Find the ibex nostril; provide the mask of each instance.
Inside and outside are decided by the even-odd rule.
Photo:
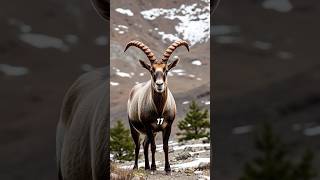
[[[163,82],[156,82],[156,85],[160,86],[164,84]]]

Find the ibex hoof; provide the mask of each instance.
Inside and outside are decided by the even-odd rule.
[[[169,167],[165,167],[165,170],[167,175],[171,175],[171,168]]]
[[[166,175],[171,176],[171,169],[170,171],[166,171]]]
[[[151,165],[151,170],[154,171],[156,170],[156,165]]]

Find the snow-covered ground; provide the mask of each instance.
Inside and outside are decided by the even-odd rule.
[[[169,141],[169,156],[172,172],[176,172],[193,177],[196,179],[210,179],[209,173],[210,161],[210,143],[203,143],[207,141],[204,138],[199,140],[193,140],[181,143],[174,141]],[[164,154],[162,149],[164,144],[159,144],[155,147],[157,148],[155,156],[156,160],[157,172],[153,172],[154,176],[161,174],[164,170]],[[134,161],[129,161],[123,162],[115,161],[119,168],[123,169],[132,170]],[[145,163],[143,154],[143,150],[140,150],[140,154],[138,164],[138,168],[144,168]],[[151,153],[149,151],[149,156]]]

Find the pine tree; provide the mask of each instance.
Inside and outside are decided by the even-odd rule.
[[[289,153],[287,145],[282,143],[279,137],[274,135],[271,127],[269,124],[265,124],[262,130],[262,134],[256,138],[255,145],[256,149],[261,153],[261,156],[254,158],[253,161],[246,164],[244,170],[244,175],[239,180],[311,180],[316,175],[312,166],[312,162],[313,156],[311,152],[307,151],[298,165],[295,165],[289,160],[286,157]]]
[[[294,171],[293,174],[294,177],[297,177],[297,179],[304,180],[310,180],[317,176],[317,174],[315,170],[312,166],[312,161],[314,157],[314,155],[311,150],[306,150],[303,156],[301,161],[297,166]]]
[[[208,129],[210,128],[210,124],[208,119],[209,115],[207,109],[203,110],[199,107],[195,101],[192,101],[189,107],[189,109],[187,113],[185,118],[182,121],[178,122],[178,127],[182,132],[177,133],[177,135],[181,135],[183,137],[179,138],[179,141],[194,139],[198,139],[204,137],[209,137],[209,134]]]
[[[126,160],[128,161],[133,159],[134,155],[133,153],[134,149],[134,145],[130,136],[130,130],[125,128],[121,120],[118,120],[116,125],[112,128],[110,130],[110,150],[112,154],[113,154],[115,159],[122,160]]]

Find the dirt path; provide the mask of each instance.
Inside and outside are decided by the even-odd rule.
[[[146,180],[166,180],[170,179],[181,180],[187,180],[204,179],[210,179],[208,174],[210,173],[208,172],[203,172],[204,175],[200,175],[194,174],[194,172],[191,173],[187,173],[182,171],[176,172],[172,172],[171,175],[167,175],[164,171],[156,171],[155,174],[151,174],[147,175]]]

